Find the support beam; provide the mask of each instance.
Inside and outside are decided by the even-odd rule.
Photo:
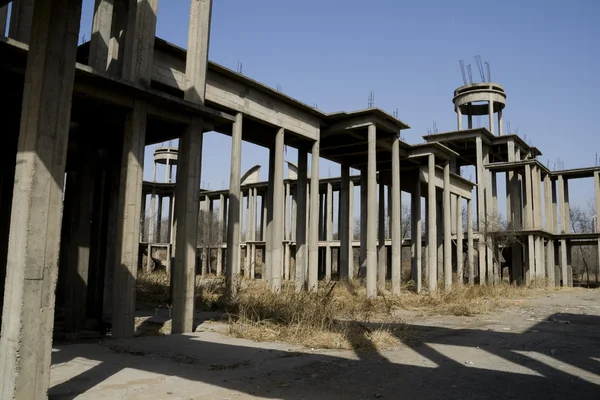
[[[175,260],[173,268],[173,292],[172,333],[188,333],[193,332],[194,326],[195,275],[198,224],[199,192],[201,173],[201,167],[203,132],[202,120],[194,120],[186,129],[183,135],[179,140],[179,146],[176,183],[176,196],[178,200],[175,207],[175,217],[177,221]]]
[[[444,165],[444,175],[443,182],[444,180],[443,197],[443,215],[444,221],[443,228],[444,232],[443,236],[444,242],[444,258],[443,262],[444,274],[444,287],[447,292],[451,290],[452,284],[452,252],[451,229],[452,224],[451,219],[451,205],[450,182],[450,163],[446,162]]]
[[[350,250],[351,248],[349,224],[350,200],[350,181],[349,176],[350,170],[347,165],[341,165],[341,188],[339,196],[339,229],[340,249],[339,247],[340,254],[339,258],[340,262],[338,266],[339,274],[341,280],[346,280],[350,278],[349,270],[350,271],[351,254]]]
[[[458,195],[456,203],[456,210],[455,214],[456,218],[456,244],[457,252],[456,250],[457,268],[457,283],[459,286],[463,286],[464,273],[463,266],[463,262],[464,258],[463,253],[463,231],[462,208],[462,198]]]
[[[376,158],[376,126],[372,124],[368,126],[368,147],[367,188],[367,201],[365,205],[367,206],[366,221],[366,292],[368,298],[375,298],[377,294],[377,214],[376,201],[377,197]]]
[[[327,183],[326,202],[326,209],[325,215],[326,221],[325,228],[326,232],[325,263],[325,281],[328,282],[331,280],[332,266],[332,254],[331,243],[333,240],[333,188],[331,183]]]
[[[388,206],[391,217],[390,230],[392,243],[391,278],[391,286],[392,294],[396,295],[400,294],[401,286],[401,273],[402,233],[402,208],[401,201],[400,168],[399,141],[399,136],[394,136],[392,144],[392,185],[388,188],[391,192],[391,202]]]
[[[232,132],[231,163],[228,201],[227,234],[226,278],[227,288],[231,296],[236,296],[235,292],[237,285],[240,256],[240,251],[239,240],[241,229],[241,217],[240,213],[241,191],[240,187],[241,175],[241,156],[242,136],[243,114],[237,112],[235,121],[233,125]],[[263,256],[263,276],[265,262]]]
[[[284,164],[284,128],[279,128],[275,136],[274,153],[274,165],[272,190],[273,220],[273,228],[271,236],[272,242],[272,265],[270,273],[271,275],[271,287],[274,292],[279,292],[281,288],[282,271],[283,261],[283,242],[284,214],[283,216],[284,190],[283,174]]]
[[[385,223],[385,185],[380,181],[378,185],[379,189],[378,204],[379,202],[378,213],[378,239],[377,243],[378,247],[377,252],[378,252],[377,265],[377,289],[379,293],[383,293],[385,290],[387,266],[387,252],[385,244],[386,240]]]
[[[306,286],[306,277],[305,273],[306,269],[307,253],[306,239],[307,225],[307,152],[303,149],[298,149],[298,172],[296,195],[297,202],[296,215],[296,232],[295,285],[296,291],[304,290]]]
[[[415,284],[415,289],[417,293],[421,293],[422,289],[422,229],[421,206],[421,182],[418,175],[414,178],[414,187],[411,196],[411,277]]]
[[[318,227],[319,217],[318,213],[319,207],[319,173],[320,141],[315,141],[312,146],[311,169],[310,189],[309,230],[308,271],[308,290],[312,292],[318,290],[318,266],[319,244],[319,225]]]
[[[437,291],[437,266],[438,262],[437,251],[437,212],[435,178],[435,156],[432,154],[428,156],[428,171],[427,222],[427,226],[426,230],[428,238],[427,237],[428,259],[427,265],[428,271],[428,288],[430,293]]]
[[[68,139],[78,34],[81,12],[81,0],[36,0],[33,18],[32,41],[28,55],[22,104],[20,132],[16,160],[15,183],[12,202],[12,207],[0,344],[0,399],[46,399],[50,378],[50,363],[54,320],[55,292],[60,244],[62,195]],[[139,209],[132,214],[139,218]]]
[[[11,15],[9,27],[9,37],[23,43],[29,44],[31,40],[32,30],[32,23],[34,16],[34,6],[35,0],[13,0],[12,2]]]

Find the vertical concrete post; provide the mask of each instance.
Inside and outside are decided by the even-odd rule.
[[[367,217],[368,203],[367,205],[368,198],[367,194],[368,184],[368,174],[367,170],[361,170],[360,179],[360,212],[359,233],[360,237],[359,270],[359,277],[364,278],[366,277],[366,262],[367,240]]]
[[[5,6],[0,7],[0,38],[4,38],[6,35],[6,30],[8,19],[8,4],[4,5]]]
[[[102,73],[107,71],[109,64],[108,58],[109,56],[109,45],[111,37],[114,5],[114,0],[95,0],[94,5],[94,10],[90,43],[90,47],[88,59],[88,65],[98,71]]]
[[[457,107],[456,109],[457,117],[457,128],[459,131],[462,130],[462,112],[460,108],[461,107]]]
[[[308,268],[308,291],[316,291],[318,288],[318,266],[319,244],[319,225],[318,227],[319,217],[318,213],[319,207],[319,170],[320,142],[316,140],[312,146],[311,168],[310,189],[309,230]]]
[[[377,212],[376,201],[377,197],[376,136],[376,126],[372,124],[368,126],[368,152],[367,183],[367,200],[365,206],[367,207],[366,218],[367,223],[366,228],[366,292],[368,298],[373,298],[377,296],[377,233]]]
[[[494,103],[493,99],[490,99],[488,103],[488,110],[489,122],[490,132],[495,135],[494,113]]]
[[[560,239],[560,251],[561,252],[560,259],[561,275],[562,281],[562,287],[569,287],[569,281],[567,253],[567,244],[565,239]]]
[[[467,199],[467,249],[468,271],[469,275],[468,280],[469,285],[474,285],[474,263],[475,265],[474,256],[473,231],[472,204],[471,199]]]
[[[385,223],[385,187],[380,176],[378,203],[379,203],[378,212],[378,239],[377,243],[378,247],[377,251],[378,255],[377,260],[377,288],[378,292],[382,293],[385,291],[387,266],[387,253],[385,244],[386,240]]]
[[[326,233],[325,262],[325,279],[327,283],[331,280],[332,262],[332,258],[331,243],[333,240],[333,191],[332,184],[328,181],[326,192],[326,209],[325,216],[326,220],[325,229]]]
[[[226,276],[227,288],[232,296],[236,294],[238,266],[240,258],[239,238],[241,229],[240,201],[241,191],[240,183],[241,175],[241,158],[243,113],[238,113],[234,122],[232,130],[231,164],[228,200],[227,235],[227,245],[226,268],[225,272]]]
[[[592,230],[596,233],[600,233],[600,173],[597,171],[595,171],[594,174],[595,202],[595,208],[596,214],[594,230]],[[600,239],[598,239],[597,244],[597,254],[598,258],[597,262],[596,279],[596,283],[600,275]]]
[[[416,293],[421,293],[422,287],[422,229],[421,206],[421,186],[420,173],[415,176],[413,192],[411,194],[411,277],[415,284]]]
[[[175,215],[177,222],[175,258],[175,264],[173,268],[173,294],[172,333],[186,333],[193,332],[194,324],[195,274],[198,223],[199,193],[201,170],[203,127],[201,119],[194,119],[186,129],[179,141],[178,163],[176,181],[176,196],[178,200],[175,209]]]
[[[284,162],[284,128],[279,128],[275,136],[274,155],[274,164],[272,192],[273,222],[273,229],[271,234],[272,244],[272,267],[270,272],[271,276],[271,289],[276,292],[280,291],[281,287],[283,252],[283,228],[284,218],[283,214],[284,190],[283,174]]]
[[[34,16],[34,0],[13,0],[12,2],[11,15],[9,27],[9,37],[23,43],[29,44],[31,40],[32,28],[32,23]]]
[[[435,174],[435,156],[431,153],[428,157],[428,171],[427,222],[427,226],[426,230],[428,238],[427,242],[428,254],[427,269],[428,267],[428,288],[430,293],[437,291],[437,266],[438,262],[437,251],[437,212],[436,197]]]
[[[483,152],[484,156],[483,164],[484,164],[485,190],[485,216],[486,220],[485,227],[486,234],[484,238],[484,249],[486,256],[487,278],[487,284],[494,284],[496,275],[497,266],[494,261],[494,243],[490,233],[496,229],[495,225],[494,208],[492,196],[491,171],[486,168],[485,167],[490,161],[490,146],[486,145]]]
[[[486,209],[485,205],[486,201],[486,173],[484,165],[483,143],[481,137],[476,137],[476,171],[477,187],[476,191],[477,211],[477,230],[479,231],[478,242],[478,256],[479,280],[481,285],[485,284],[486,273],[485,269],[486,261],[486,248],[484,231],[487,229],[486,222]]]
[[[444,184],[443,195],[443,214],[444,222],[443,226],[444,232],[443,236],[444,240],[444,259],[443,263],[444,273],[444,287],[446,291],[450,291],[452,286],[452,251],[451,228],[452,225],[451,220],[451,209],[450,176],[450,164],[447,160],[444,165],[444,171],[443,180]]]
[[[503,109],[499,108],[498,113],[498,135],[501,136],[503,135],[503,119],[502,110]]]
[[[388,207],[391,214],[390,233],[392,243],[391,278],[391,286],[392,294],[396,295],[400,294],[401,286],[401,273],[402,233],[402,214],[400,176],[400,165],[399,142],[399,137],[395,134],[392,144],[392,185],[388,188],[391,192],[391,201]]]
[[[155,38],[156,22],[158,7],[158,0],[138,0],[134,8],[131,2],[128,14],[125,43],[123,54],[123,61],[122,70],[123,78],[146,87],[150,87],[153,62],[153,54]],[[186,91],[191,90],[196,90],[191,88],[205,89],[201,84],[195,83],[192,85],[188,83]],[[202,58],[199,51],[190,48],[188,51],[199,56],[198,58]],[[190,22],[197,15],[193,9],[190,18]],[[191,78],[187,77],[188,64],[186,61],[186,80]],[[199,67],[191,65],[188,67],[194,70]],[[187,94],[186,92],[186,99],[191,99]],[[135,12],[135,18],[133,18],[132,12]],[[196,60],[195,62],[199,63],[203,60]]]
[[[527,270],[525,274],[525,281],[526,285],[529,285],[535,277],[535,266],[536,252],[535,241],[533,235],[529,234],[527,237],[528,241],[527,251],[528,257]]]
[[[21,116],[21,125],[17,150],[15,177],[8,249],[0,344],[0,399],[46,399],[49,384],[56,286],[60,243],[63,182],[66,160],[78,34],[81,12],[81,0],[36,0],[33,18],[32,41],[27,58]]]
[[[350,279],[354,278],[355,274],[354,269],[354,252],[353,248],[354,236],[354,229],[355,225],[354,216],[354,193],[355,193],[353,180],[349,180],[349,184],[348,221],[348,247],[349,251],[348,262],[348,278]]]
[[[570,211],[569,192],[569,188],[568,179],[564,179],[564,202],[563,206],[564,208],[565,228],[566,232],[564,233],[571,233],[571,222]]]
[[[266,222],[266,227],[265,256],[263,261],[264,265],[263,272],[263,276],[270,287],[271,285],[271,276],[273,263],[272,260],[272,253],[273,241],[272,237],[273,229],[273,216],[274,212],[273,201],[273,190],[274,180],[275,158],[274,149],[272,146],[269,150],[269,165],[268,186],[266,190],[267,193],[266,198],[266,213],[267,217]]]
[[[558,207],[560,214],[560,233],[564,234],[571,232],[566,222],[565,207],[565,195],[564,188],[565,190],[564,180],[562,175],[558,175],[557,185],[558,187]]]
[[[505,175],[506,183],[505,187],[506,189],[506,217],[508,225],[514,227],[514,218],[512,208],[512,197],[516,197],[516,194],[511,196],[513,189],[511,185],[514,174],[512,171],[508,171]],[[514,141],[510,139],[507,143],[507,162],[514,162],[515,155],[514,146]]]
[[[345,280],[350,278],[349,272],[350,252],[349,222],[349,214],[350,194],[349,190],[350,184],[350,178],[349,176],[350,170],[347,165],[341,164],[341,188],[339,196],[339,222],[338,226],[340,243],[339,252],[340,250],[340,263],[338,267],[340,279]]]
[[[222,247],[223,237],[223,228],[225,221],[225,198],[223,194],[219,194],[219,216],[218,218],[220,230],[218,233],[217,248],[216,273],[217,277],[222,275],[222,255],[223,251]]]
[[[462,287],[464,277],[463,262],[464,258],[463,253],[463,232],[462,209],[462,198],[459,196],[457,196],[456,207],[456,237],[457,249],[456,253],[457,261],[457,284]]]
[[[533,212],[533,204],[532,181],[532,177],[531,168],[529,164],[525,164],[525,192],[524,196],[525,208],[525,218],[524,229],[529,230],[534,229]]]
[[[296,269],[295,280],[295,285],[296,291],[300,291],[305,288],[306,282],[305,269],[306,271],[307,250],[306,246],[307,216],[307,152],[303,149],[298,149],[298,173],[296,195],[297,202],[296,215],[296,250],[295,265]]]

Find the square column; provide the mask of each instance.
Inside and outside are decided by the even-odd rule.
[[[596,218],[595,221],[594,232],[596,233],[600,232],[600,220],[599,222],[600,214],[600,174],[597,170],[594,174],[595,201]],[[597,254],[598,258],[597,263],[598,266],[596,272],[596,283],[600,275],[600,239],[598,239],[597,244]]]
[[[387,266],[387,253],[385,245],[386,238],[385,225],[385,185],[381,182],[379,182],[379,195],[378,199],[379,203],[378,218],[378,240],[377,242],[378,246],[377,253],[378,251],[377,266],[377,289],[379,293],[383,293],[385,289]]]
[[[561,269],[562,287],[570,287],[569,281],[570,282],[568,271],[567,243],[565,239],[560,239],[560,265]]]
[[[12,2],[11,15],[9,27],[9,37],[23,43],[29,44],[31,40],[32,30],[32,24],[34,16],[34,8],[35,0],[13,0]]]
[[[377,295],[377,231],[377,209],[376,204],[377,194],[376,139],[376,126],[372,124],[368,126],[368,163],[367,174],[368,178],[367,187],[367,201],[365,205],[367,207],[366,220],[366,243],[367,247],[366,252],[366,288],[368,298],[375,298]]]
[[[306,241],[307,223],[307,154],[305,149],[298,149],[298,171],[296,195],[297,202],[296,215],[296,238],[295,277],[295,285],[296,291],[300,291],[304,289],[307,281],[305,271],[306,271],[307,251]]]
[[[468,199],[467,202],[467,249],[468,271],[469,276],[468,281],[469,285],[474,285],[474,268],[475,270],[473,235],[472,201],[473,200]]]
[[[525,179],[524,208],[525,214],[524,229],[529,230],[534,229],[533,208],[533,201],[532,174],[530,165],[526,164],[525,167]]]
[[[326,220],[325,229],[326,233],[325,264],[325,281],[328,282],[331,280],[332,262],[332,256],[331,243],[333,240],[333,191],[331,183],[327,183],[326,202],[326,210],[325,216]]]
[[[226,278],[228,291],[234,297],[238,274],[240,258],[240,248],[241,216],[240,212],[241,194],[240,179],[241,181],[241,158],[242,136],[243,114],[238,112],[232,130],[231,164],[228,200],[227,235]],[[265,262],[263,258],[263,275]]]
[[[349,250],[348,265],[348,278],[351,279],[355,277],[354,264],[354,252],[353,248],[355,220],[354,219],[354,183],[351,179],[349,182],[349,188],[348,227],[348,246]]]
[[[176,185],[176,196],[178,200],[175,209],[175,216],[177,221],[176,234],[175,264],[173,268],[173,292],[172,333],[186,333],[193,332],[194,315],[196,248],[197,250],[199,195],[201,168],[203,130],[202,119],[195,119],[186,129],[179,141],[179,146]],[[203,256],[203,266],[206,260]],[[205,249],[207,244],[203,243]]]
[[[6,28],[8,20],[8,4],[4,5],[5,6],[0,7],[0,38],[4,38],[5,36]]]
[[[421,183],[419,174],[415,175],[414,187],[411,196],[411,277],[415,284],[416,293],[421,293],[422,289],[422,229],[421,206]]]
[[[360,243],[359,266],[359,271],[358,275],[361,279],[366,277],[366,262],[367,240],[367,215],[368,203],[367,205],[368,198],[367,194],[368,182],[368,174],[367,170],[361,170],[360,177],[360,209],[359,236]]]
[[[444,246],[444,259],[443,263],[444,275],[444,287],[446,291],[450,291],[452,286],[452,252],[451,229],[452,225],[451,218],[451,199],[450,188],[450,164],[447,160],[444,165],[444,171],[443,180],[444,184],[443,195],[444,196],[443,203],[443,214],[444,222],[443,226],[444,234],[443,232]]]
[[[402,207],[401,202],[400,169],[399,140],[399,136],[394,136],[392,144],[392,185],[388,188],[391,192],[391,201],[388,207],[391,214],[391,223],[390,229],[392,245],[391,276],[391,286],[392,294],[396,295],[400,294],[401,286],[401,275],[402,231]]]
[[[273,291],[278,292],[281,288],[283,253],[283,239],[284,217],[283,213],[284,191],[283,173],[284,163],[284,128],[279,128],[275,136],[274,153],[274,160],[273,183],[271,187],[273,213],[271,239],[272,242],[271,247],[272,252],[270,274],[271,280],[270,285]]]
[[[351,254],[350,249],[351,249],[349,224],[350,200],[350,180],[349,176],[350,170],[347,165],[341,165],[341,188],[339,196],[339,230],[340,248],[339,246],[340,255],[339,259],[340,263],[338,267],[340,280],[350,279],[349,269],[350,271]]]
[[[457,284],[462,287],[463,284],[464,275],[463,266],[463,232],[462,209],[462,198],[459,196],[457,196],[456,207],[456,237],[457,249],[456,253],[457,261]]]
[[[311,168],[310,190],[309,231],[308,267],[308,291],[316,291],[318,288],[318,266],[319,244],[319,217],[318,213],[319,207],[319,170],[320,142],[315,140],[312,147]]]
[[[435,178],[435,156],[431,153],[428,157],[428,171],[427,222],[427,226],[426,230],[428,238],[427,237],[428,259],[427,265],[428,271],[428,288],[430,293],[437,291],[437,265],[438,261],[437,252],[437,212]]]
[[[49,384],[54,314],[62,213],[63,179],[66,161],[78,35],[81,13],[81,0],[36,0],[31,33],[32,42],[28,52],[23,94],[19,140],[17,149],[15,179],[12,206],[0,343],[0,399],[46,399]],[[133,214],[139,225],[139,208]]]

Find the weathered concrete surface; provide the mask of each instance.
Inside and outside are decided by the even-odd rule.
[[[212,331],[210,323],[201,325],[202,332],[164,337],[148,337],[95,344],[83,344],[56,347],[53,353],[52,386],[50,393],[52,399],[95,399],[99,398],[156,399],[367,399],[371,398],[394,399],[401,398],[422,399],[597,399],[600,382],[600,351],[596,330],[600,319],[600,291],[569,290],[562,292],[543,292],[538,298],[516,301],[517,305],[503,311],[471,317],[438,316],[428,317],[405,311],[404,318],[412,322],[407,327],[411,338],[410,344],[384,351],[342,351],[312,350],[279,343],[258,343],[226,337]]]

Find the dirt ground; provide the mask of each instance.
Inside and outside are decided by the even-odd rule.
[[[410,339],[406,344],[383,351],[328,351],[309,349],[278,343],[257,343],[229,337],[219,332],[226,328],[220,323],[202,322],[196,333],[188,335],[154,336],[96,343],[59,346],[53,348],[50,399],[337,399],[600,399],[600,290],[573,289],[564,291],[541,292],[533,297],[516,301],[512,307],[497,312],[467,317],[439,316],[408,312],[400,313]]]

